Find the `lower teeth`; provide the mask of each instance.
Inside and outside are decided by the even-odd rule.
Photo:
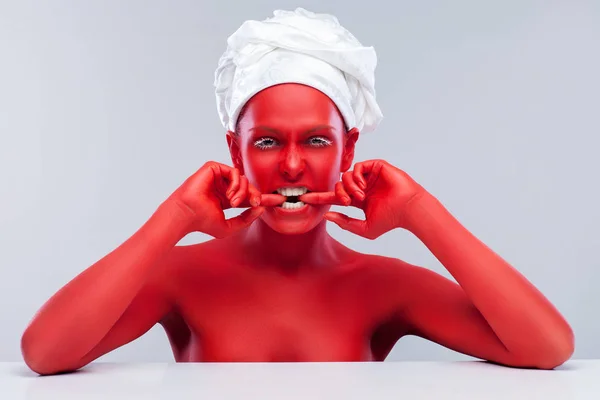
[[[300,208],[305,205],[304,204],[304,203],[300,201],[298,202],[293,203],[289,202],[285,202],[280,206],[284,209],[296,209]]]

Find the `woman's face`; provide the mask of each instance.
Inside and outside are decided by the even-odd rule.
[[[305,191],[314,192],[332,191],[342,172],[350,168],[354,153],[354,145],[358,137],[358,130],[346,131],[343,119],[331,99],[316,89],[301,84],[282,84],[262,90],[248,102],[238,122],[237,134],[228,132],[228,141],[233,162],[256,188],[263,193],[281,193],[289,198],[281,207],[268,207],[260,218],[277,232],[287,234],[301,234],[313,229],[323,218],[331,206],[325,205],[316,206],[300,203],[294,196]]]

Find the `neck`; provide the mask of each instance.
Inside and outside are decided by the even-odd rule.
[[[330,236],[326,230],[326,220],[321,221],[315,228],[305,233],[294,235],[279,233],[270,228],[262,219],[258,219],[251,226],[240,232],[237,236],[237,243],[241,245],[245,260],[249,261],[254,265],[259,265],[263,267],[279,269],[285,272],[291,272],[303,269],[326,267],[335,263],[338,257],[338,251],[341,245]]]

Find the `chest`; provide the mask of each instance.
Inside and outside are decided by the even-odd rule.
[[[188,351],[192,360],[215,361],[358,361],[371,359],[367,323],[358,301],[342,289],[333,287],[324,280],[301,282],[292,281],[271,282],[263,280],[241,279],[222,276],[204,280],[199,291],[200,285],[190,285],[180,292],[178,309],[190,329],[192,337]]]

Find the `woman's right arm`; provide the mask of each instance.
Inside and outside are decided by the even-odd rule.
[[[280,205],[286,198],[280,195],[261,195],[238,170],[215,162],[208,162],[189,178],[163,203],[146,223],[131,237],[116,249],[80,274],[49,299],[36,314],[22,336],[21,349],[26,364],[34,371],[43,375],[76,370],[104,354],[133,340],[145,333],[167,313],[171,306],[165,291],[174,256],[172,250],[180,239],[190,232],[201,232],[220,239],[249,225],[265,211],[263,205]],[[249,208],[237,216],[226,220],[222,210],[237,206]]]
[[[27,365],[38,374],[50,374],[71,371],[79,368],[105,353],[140,336],[148,330],[168,311],[170,306],[157,278],[167,266],[166,258],[178,241],[186,235],[190,219],[176,203],[167,200],[135,234],[113,251],[78,275],[48,300],[36,314],[22,336],[21,345],[22,354]],[[140,303],[144,303],[131,318],[121,319],[131,305]],[[110,337],[106,336],[112,330]]]

